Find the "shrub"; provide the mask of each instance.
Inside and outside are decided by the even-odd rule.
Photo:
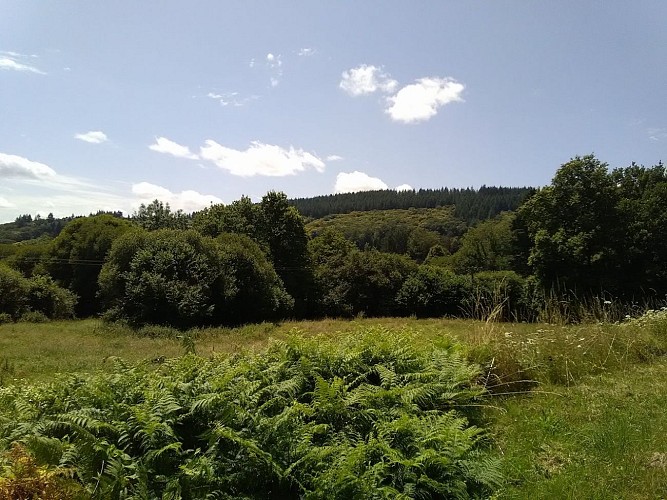
[[[26,297],[28,286],[27,280],[17,271],[8,267],[4,264],[0,264],[0,313],[4,313],[15,319],[27,310]]]
[[[56,285],[50,277],[46,276],[36,276],[28,280],[27,303],[31,310],[43,313],[47,317],[53,319],[63,319],[72,317],[74,314],[74,308],[77,301],[76,295],[72,292]]]
[[[161,364],[158,372],[146,365],[131,367],[119,362],[115,372],[103,375],[69,376],[54,384],[0,389],[0,449],[20,440],[44,464],[71,467],[92,498],[140,497],[145,498],[466,498],[488,496],[500,481],[498,462],[487,457],[482,447],[483,430],[469,424],[466,415],[473,415],[484,391],[474,383],[480,372],[449,349],[417,348],[414,334],[367,330],[346,341],[294,337],[259,354],[210,359],[188,356]]]
[[[20,322],[31,323],[44,323],[49,321],[49,318],[45,314],[40,311],[29,311],[22,314],[19,319]]]
[[[466,279],[445,269],[426,265],[421,265],[405,282],[397,294],[397,301],[403,309],[404,313],[409,315],[414,314],[419,317],[437,317],[447,315],[456,315],[460,312],[463,300],[470,292]]]
[[[112,319],[124,319],[136,326],[150,324],[171,326],[181,328],[212,324],[235,324],[255,320],[272,319],[277,315],[286,313],[294,302],[285,291],[275,271],[258,246],[247,237],[240,235],[222,235],[218,241],[193,231],[160,230],[150,233],[139,230],[126,233],[114,243],[107,262],[100,273],[100,290],[108,310],[106,317]]]

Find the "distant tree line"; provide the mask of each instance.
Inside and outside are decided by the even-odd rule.
[[[455,216],[470,224],[493,217],[501,212],[515,210],[535,189],[527,187],[491,187],[483,186],[478,189],[468,188],[461,189],[455,188],[425,189],[401,191],[384,190],[326,195],[309,198],[297,198],[289,201],[304,217],[316,219],[329,215],[363,211],[420,208],[432,208],[448,206],[455,206]]]
[[[245,197],[228,205],[218,204],[191,215],[175,211],[158,200],[143,206],[128,220],[109,213],[75,218],[53,239],[5,245],[0,271],[0,313],[12,321],[32,312],[54,317],[99,315],[136,324],[156,323],[185,328],[198,325],[227,325],[292,318],[417,315],[421,317],[454,316],[516,320],[548,320],[559,314],[575,321],[592,312],[608,313],[612,306],[617,313],[665,301],[667,291],[667,173],[662,163],[649,168],[636,165],[613,170],[593,156],[576,157],[558,169],[551,184],[533,192],[516,210],[502,212],[468,227],[452,207],[377,210],[328,216],[308,223],[283,193],[269,192],[258,204]]]

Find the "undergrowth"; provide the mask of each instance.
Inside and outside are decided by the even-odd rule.
[[[68,376],[54,383],[0,389],[0,448],[6,449],[19,442],[36,462],[49,470],[70,469],[91,498],[469,498],[488,496],[501,483],[500,464],[485,451],[485,432],[470,422],[477,422],[485,390],[476,383],[481,373],[452,348],[417,347],[413,333],[368,329],[346,340],[292,336],[261,353],[206,359],[192,355],[166,361],[156,369],[147,365],[129,366],[118,360],[113,374]]]

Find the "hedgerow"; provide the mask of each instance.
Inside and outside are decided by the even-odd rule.
[[[70,375],[51,384],[0,389],[0,450],[19,442],[41,464],[51,470],[71,470],[91,498],[475,498],[489,495],[501,480],[498,462],[484,452],[484,430],[469,423],[485,392],[475,381],[480,373],[450,348],[419,347],[412,334],[370,330],[344,342],[297,336],[274,344],[262,353],[205,359],[191,355],[165,362],[156,369],[153,365],[128,366],[118,359],[116,371],[109,375]]]

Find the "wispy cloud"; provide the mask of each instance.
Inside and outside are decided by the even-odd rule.
[[[28,57],[15,52],[7,51],[4,52],[0,51],[0,69],[17,71],[22,72],[26,72],[44,75],[47,74],[34,66],[21,61]]]
[[[334,193],[344,193],[365,191],[382,190],[388,189],[388,185],[380,179],[376,177],[372,177],[365,173],[358,171],[354,171],[350,173],[341,172],[337,176],[334,188]]]
[[[121,210],[128,214],[142,203],[149,203],[156,198],[169,203],[173,209],[181,209],[187,212],[201,209],[213,203],[222,203],[222,199],[210,194],[203,194],[193,190],[173,192],[163,187],[146,182],[141,182],[130,185],[97,184],[82,179],[61,175],[48,165],[19,156],[0,153],[0,185],[7,195],[0,196],[0,221],[10,221],[22,213],[42,214],[53,212],[58,218],[72,214],[83,215],[101,210]]]
[[[283,72],[282,67],[282,62],[281,55],[275,55],[272,53],[268,53],[266,57],[266,62],[269,69],[271,73],[270,79],[270,83],[272,87],[276,87],[281,81]]]
[[[657,128],[653,127],[646,130],[650,140],[655,142],[659,142],[667,140],[667,128]]]
[[[419,79],[414,83],[401,88],[395,95],[387,99],[388,106],[386,112],[395,121],[406,123],[414,123],[428,120],[437,114],[439,109],[449,103],[463,101],[461,95],[465,87],[462,83],[450,78],[427,77]]]
[[[149,149],[157,152],[171,155],[176,157],[195,160],[200,158],[198,156],[190,151],[189,147],[181,145],[164,137],[157,137],[155,144],[149,145]]]
[[[229,106],[236,107],[241,107],[247,104],[252,101],[259,99],[259,95],[253,95],[245,97],[241,96],[238,92],[228,92],[224,93],[210,92],[207,95],[208,98],[215,100],[219,102],[221,106],[225,107]]]
[[[0,197],[0,208],[12,208],[16,206],[5,198],[4,197]]]
[[[88,131],[90,132],[75,134],[74,137],[75,138],[89,143],[98,144],[108,141],[108,138],[104,132],[100,131]]]
[[[383,72],[382,68],[372,65],[363,64],[357,67],[347,70],[342,73],[342,78],[339,84],[340,88],[352,96],[358,96],[372,93],[379,91],[390,93],[394,91],[398,84],[397,80],[391,79],[389,75]]]
[[[186,190],[179,193],[172,192],[166,188],[146,182],[141,182],[132,185],[132,193],[137,199],[136,206],[142,203],[146,204],[156,199],[168,203],[172,209],[176,210],[180,209],[186,212],[190,212],[202,209],[208,206],[212,203],[217,204],[222,203],[221,199],[213,195],[202,194],[193,190]]]
[[[302,48],[297,52],[298,56],[303,57],[308,57],[313,56],[316,52],[317,51],[313,48]]]
[[[0,153],[0,179],[17,179],[50,180],[56,177],[56,173],[52,168],[45,164],[27,159],[27,158],[15,155]]]
[[[336,161],[340,161],[344,159],[342,156],[336,155],[330,155],[326,157],[326,161],[330,161],[331,162]]]
[[[326,167],[323,161],[313,154],[300,149],[290,148],[286,149],[276,145],[270,145],[255,141],[244,151],[226,147],[212,140],[206,140],[205,145],[200,148],[200,155],[202,159],[209,160],[219,167],[229,172],[233,175],[244,177],[251,177],[256,175],[265,176],[283,176],[294,175],[307,169],[313,168],[321,173]]]

